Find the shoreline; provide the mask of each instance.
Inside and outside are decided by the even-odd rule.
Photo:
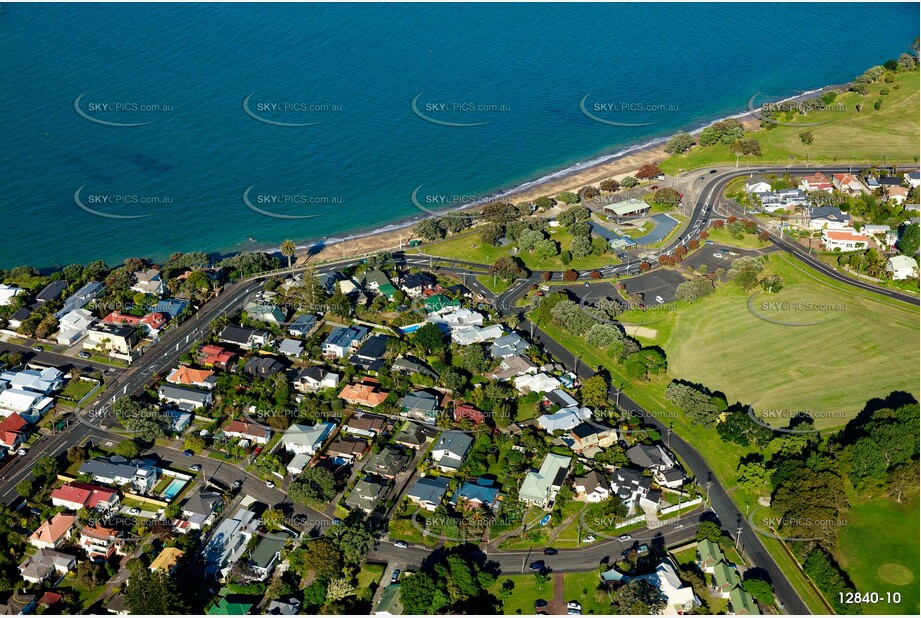
[[[610,178],[619,179],[632,174],[647,163],[659,163],[670,156],[664,149],[667,142],[675,133],[671,134],[628,147],[616,152],[580,161],[509,189],[489,193],[478,200],[480,204],[493,200],[504,200],[521,202],[530,201],[544,195],[556,195],[565,191],[575,192],[585,186]],[[295,264],[304,264],[308,261],[332,261],[379,251],[400,248],[413,238],[410,227],[432,215],[419,216],[394,222],[383,227],[338,238],[333,238],[296,242]],[[713,123],[730,119],[740,120],[747,131],[760,127],[760,120],[754,111],[747,110],[711,120],[687,132],[692,135],[697,135]],[[844,88],[845,84],[830,84],[771,102],[775,104],[801,100],[831,89]],[[278,253],[279,247],[264,249],[269,253]],[[474,205],[454,211],[478,208]]]

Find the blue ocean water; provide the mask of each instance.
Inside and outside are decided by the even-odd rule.
[[[0,268],[24,263],[44,267],[103,258],[113,264],[131,255],[162,258],[174,251],[231,251],[280,243],[342,237],[420,214],[409,198],[416,187],[435,204],[444,196],[473,196],[513,187],[569,166],[743,110],[752,94],[777,99],[828,84],[846,82],[867,67],[898,56],[917,35],[918,4],[564,4],[554,5],[28,4],[4,3],[0,19],[0,118],[3,136]],[[591,121],[578,106],[587,94],[585,105],[601,118],[647,126],[621,127]],[[248,96],[250,112],[268,121],[316,125],[293,127],[260,122],[243,111]],[[108,123],[148,123],[131,127],[102,125],[80,116],[79,111]]]

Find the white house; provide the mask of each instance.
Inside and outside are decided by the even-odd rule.
[[[913,258],[903,255],[897,255],[890,258],[887,262],[886,271],[892,273],[892,279],[897,280],[902,280],[918,276],[918,263]]]
[[[753,176],[746,181],[745,190],[748,194],[766,193],[772,190],[771,184],[765,178],[757,176]]]
[[[455,471],[460,468],[467,453],[473,441],[472,437],[460,431],[446,431],[440,437],[431,452],[432,459],[436,462],[443,471]]]
[[[335,428],[336,424],[329,422],[322,422],[313,426],[294,424],[286,430],[281,440],[286,450],[291,453],[312,455],[316,454],[326,440]]]
[[[560,387],[561,383],[555,378],[544,373],[539,373],[535,374],[527,374],[516,377],[513,381],[515,387],[520,393],[537,392],[550,392]]]
[[[827,250],[851,251],[868,248],[869,244],[869,238],[862,234],[857,233],[851,230],[824,230],[822,234],[822,240]]]
[[[23,293],[23,290],[15,286],[4,284],[0,284],[0,306],[6,306],[10,304],[13,298]]]
[[[832,206],[824,206],[813,208],[808,210],[808,226],[810,230],[819,231],[827,229],[836,230],[842,230],[851,228],[851,220],[850,215],[841,211],[838,207]]]
[[[59,370],[53,367],[45,367],[40,370],[34,369],[29,369],[18,371],[9,371],[0,373],[0,382],[6,383],[8,388],[17,388],[46,395],[63,388],[64,374]]]
[[[903,177],[905,182],[909,184],[909,186],[914,188],[921,186],[921,174],[917,171],[905,173]]]
[[[143,294],[148,294],[156,296],[162,296],[166,290],[166,286],[159,270],[155,269],[149,269],[145,271],[138,271],[134,273],[135,282],[130,289]]]
[[[91,327],[95,320],[92,314],[88,311],[84,309],[74,309],[62,317],[59,321],[59,330],[55,337],[58,344],[63,345],[72,346],[86,336],[89,328]]]
[[[519,491],[519,499],[530,504],[544,508],[548,507],[552,504],[568,473],[569,465],[573,459],[556,453],[547,453],[538,471],[530,471],[526,474]]]
[[[300,371],[295,378],[294,383],[295,389],[302,393],[315,392],[322,389],[330,388],[334,388],[338,385],[340,377],[339,374],[331,372],[322,367],[316,366],[310,366]]]
[[[546,414],[538,417],[537,422],[540,427],[546,432],[551,433],[558,431],[563,431],[567,432],[591,418],[592,414],[590,409],[586,407],[581,408],[575,406],[560,410],[552,414]]]
[[[0,415],[6,417],[13,413],[17,413],[25,420],[30,423],[35,424],[39,422],[44,414],[53,406],[54,400],[40,393],[16,388],[6,388],[0,392]]]
[[[601,502],[607,500],[611,495],[609,483],[605,477],[596,471],[593,470],[584,476],[574,479],[574,488],[576,492],[576,499],[591,503]]]

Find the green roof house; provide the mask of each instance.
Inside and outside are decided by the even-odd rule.
[[[760,615],[760,611],[753,597],[741,587],[736,587],[730,593],[730,613],[737,615]]]
[[[424,301],[425,308],[429,313],[436,312],[449,307],[460,307],[460,302],[456,300],[453,300],[442,294],[437,294],[429,297]]]
[[[697,563],[704,572],[712,574],[716,565],[720,562],[726,560],[718,544],[708,539],[705,539],[697,543]]]
[[[232,595],[231,599],[222,595],[216,603],[211,608],[208,612],[209,615],[248,615],[253,606],[252,603],[241,601]]]
[[[399,599],[400,583],[395,583],[387,586],[383,591],[373,615],[402,615],[403,609]]]
[[[729,598],[732,590],[741,584],[741,579],[737,571],[725,561],[720,561],[714,568],[713,574],[715,590],[719,593],[722,598]]]

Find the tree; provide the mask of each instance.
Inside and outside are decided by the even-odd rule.
[[[180,614],[187,613],[187,609],[184,603],[175,583],[167,572],[160,570],[152,572],[146,569],[142,569],[132,575],[125,594],[125,598],[131,614],[161,615]]]
[[[572,253],[568,250],[563,250],[560,254],[561,263],[564,265],[570,264],[572,260]]]
[[[665,607],[667,603],[660,595],[659,590],[644,580],[632,580],[617,589],[612,595],[612,614],[625,615],[653,615],[660,614]]]
[[[33,497],[34,491],[34,484],[33,479],[27,477],[18,483],[16,486],[17,493],[22,497],[27,499]]]
[[[185,449],[191,450],[195,453],[201,453],[206,447],[205,440],[199,436],[190,434],[185,437],[183,445]]]
[[[340,286],[336,285],[332,295],[327,303],[329,312],[333,315],[343,317],[348,317],[351,312],[351,303],[346,295],[342,290]]]
[[[556,241],[549,239],[542,239],[535,244],[534,251],[535,254],[542,259],[548,259],[558,254],[559,252],[559,247]]]
[[[688,151],[695,143],[694,139],[688,132],[680,131],[675,134],[666,142],[665,151],[671,154],[682,154]]]
[[[603,376],[598,374],[586,379],[582,386],[580,392],[583,404],[590,407],[597,408],[602,408],[608,403],[608,385]],[[603,327],[606,325],[595,325]]]
[[[743,588],[760,603],[768,607],[772,607],[775,603],[773,589],[769,583],[760,579],[748,579],[744,581]]]
[[[911,223],[904,227],[898,242],[898,247],[902,254],[913,257],[919,252],[919,241],[921,241],[921,234],[919,234],[919,223]]]
[[[523,251],[530,252],[534,250],[536,245],[545,238],[544,233],[537,230],[527,230],[520,235],[518,239],[519,248]]]
[[[590,185],[583,188],[580,192],[583,198],[589,200],[597,197],[600,193],[599,189]]]
[[[534,206],[540,210],[544,211],[548,209],[554,205],[554,201],[550,197],[546,196],[542,196],[534,200]]]
[[[335,602],[344,599],[353,593],[355,589],[346,578],[338,578],[330,581],[327,586],[327,602]]]
[[[591,242],[587,236],[576,236],[572,241],[570,249],[574,258],[584,258],[591,254],[593,249]]]
[[[511,256],[503,256],[498,258],[489,271],[489,274],[495,275],[507,281],[513,281],[514,279],[527,276],[527,271],[523,266],[520,260]]]
[[[700,521],[696,534],[696,539],[698,542],[706,540],[719,544],[723,537],[723,533],[719,525],[709,520]]]
[[[799,133],[799,137],[802,143],[806,145],[811,145],[814,140],[814,134],[809,130]]]
[[[675,293],[677,298],[688,302],[692,302],[710,294],[715,290],[713,282],[707,279],[693,279],[679,284]]]
[[[504,236],[504,226],[499,223],[487,223],[480,226],[479,237],[482,243],[498,247],[500,239]]]
[[[569,269],[563,272],[563,280],[571,282],[578,279],[578,271],[571,269]]]
[[[602,191],[607,192],[616,192],[620,188],[620,184],[617,180],[613,179],[608,179],[602,181],[599,186]]]
[[[641,180],[648,180],[657,177],[662,174],[660,168],[655,164],[650,163],[644,165],[636,172],[635,177]]]
[[[288,492],[289,497],[297,504],[308,506],[327,503],[336,496],[335,480],[331,473],[323,468],[312,467],[305,469],[301,476],[296,479],[289,485]]]
[[[288,268],[291,268],[292,264],[292,258],[296,252],[296,246],[294,242],[290,239],[286,239],[281,243],[280,247],[280,251],[283,256],[287,257],[288,263]]]
[[[136,459],[142,451],[134,440],[127,439],[120,442],[115,446],[114,450],[115,454],[119,455],[127,459]]]
[[[458,363],[460,367],[475,375],[485,372],[490,368],[491,364],[490,358],[481,344],[474,343],[463,347],[458,357]]]
[[[445,335],[436,324],[428,322],[414,332],[412,339],[413,343],[419,346],[429,354],[436,351],[446,349]]]
[[[418,222],[413,228],[413,233],[425,239],[423,240],[431,241],[442,238],[444,235],[444,231],[438,219],[429,218]]]
[[[333,541],[326,539],[310,540],[300,548],[292,552],[290,559],[292,568],[303,576],[311,572],[321,579],[328,580],[341,574],[343,565],[341,552]]]
[[[579,197],[577,194],[570,192],[563,192],[556,196],[555,200],[562,203],[567,204],[575,204],[579,202]]]
[[[620,180],[622,187],[627,188],[632,188],[638,185],[638,181],[635,177],[627,176]]]

